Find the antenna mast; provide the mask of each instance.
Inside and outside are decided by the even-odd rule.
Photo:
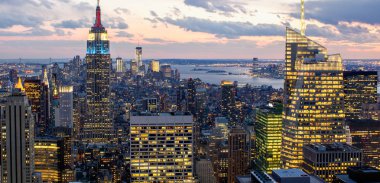
[[[305,8],[304,3],[305,5],[305,0],[301,0],[301,35],[305,36],[306,29],[305,16]]]

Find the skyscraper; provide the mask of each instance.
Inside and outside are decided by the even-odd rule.
[[[345,96],[344,100],[345,104],[345,115],[347,120],[363,119],[362,113],[364,104],[377,104],[377,90],[378,76],[377,71],[344,71],[344,90]]]
[[[229,146],[228,155],[228,182],[230,183],[234,183],[235,181],[235,177],[241,175],[246,175],[246,173],[248,173],[249,160],[248,149],[247,135],[245,131],[241,128],[240,127],[238,128],[232,128],[229,133],[228,138],[228,148]]]
[[[31,107],[25,94],[18,89],[15,89],[13,95],[8,97],[6,103],[0,106],[0,117],[2,129],[1,130],[1,162],[2,174],[1,178],[3,183],[24,183],[22,182],[30,183],[32,180],[32,176],[34,164],[34,125],[34,121]]]
[[[188,81],[187,90],[187,108],[190,113],[195,116],[196,114],[196,91],[195,82],[191,77]]]
[[[150,64],[150,68],[152,72],[158,73],[160,70],[160,62],[157,60],[152,60]]]
[[[119,73],[124,73],[125,71],[125,66],[124,62],[122,58],[118,57],[117,59],[116,57],[116,72]]]
[[[96,11],[96,21],[89,33],[87,44],[87,53],[86,57],[87,69],[86,91],[87,95],[86,99],[87,107],[87,118],[84,124],[82,137],[85,141],[105,143],[109,142],[108,140],[111,136],[113,129],[113,124],[110,115],[110,76],[111,62],[109,44],[108,35],[106,30],[101,23],[101,10],[98,3]]]
[[[130,172],[131,170],[131,182],[165,182],[169,183],[173,182],[193,182],[193,121],[191,115],[172,114],[166,113],[159,113],[161,114],[143,115],[136,115],[131,117],[130,127],[131,141],[130,145],[131,163]]]
[[[25,91],[26,95],[29,100],[31,107],[32,113],[34,114],[36,129],[36,135],[38,136],[45,133],[47,129],[47,123],[43,121],[41,117],[42,113],[41,107],[42,102],[41,101],[43,91],[42,90],[41,80],[35,79],[31,79],[27,78],[24,82]]]
[[[282,159],[286,168],[298,168],[302,162],[302,148],[304,144],[342,142],[346,141],[344,115],[343,67],[342,59],[339,54],[328,56],[326,48],[295,31],[287,27],[286,34],[286,48],[284,100],[283,132]]]
[[[282,128],[282,105],[278,104],[277,105],[264,108],[257,109],[255,126],[256,140],[255,147],[256,145],[257,158],[255,161],[255,166],[259,169],[268,173],[272,173],[272,170],[279,169],[281,168],[281,150],[282,134],[281,136]]]
[[[60,86],[59,88],[59,92],[60,96],[59,101],[60,106],[59,107],[59,120],[57,120],[55,126],[71,128],[73,128],[73,86]]]
[[[232,126],[236,126],[237,120],[236,122],[235,113],[235,105],[236,87],[234,83],[235,82],[227,81],[222,81],[221,84],[221,91],[222,89],[221,98],[221,111],[222,115],[223,115],[229,119],[229,125]]]
[[[35,172],[41,173],[41,177],[43,182],[62,182],[63,162],[63,140],[58,138],[48,137],[44,137],[42,138],[36,138],[34,143],[35,159]]]

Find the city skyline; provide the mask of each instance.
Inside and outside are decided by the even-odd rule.
[[[240,0],[225,0],[221,1],[211,0],[204,1],[196,0],[163,0],[152,2],[141,1],[137,2],[114,0],[100,2],[103,7],[105,27],[108,31],[111,42],[111,55],[127,58],[133,58],[133,48],[139,45],[147,51],[143,58],[158,58],[231,59],[249,59],[253,57],[283,59],[285,43],[284,35],[286,26],[299,29],[300,5],[298,0],[280,0],[275,3],[261,0],[248,2]],[[0,1],[4,15],[0,20],[0,45],[2,58],[67,58],[77,54],[83,55],[90,24],[94,23],[93,8],[97,4],[96,0],[89,0],[52,2],[47,0],[23,1]],[[372,0],[367,0],[359,2],[338,0],[330,1],[316,0],[306,2],[306,35],[327,46],[331,53],[342,53],[343,58],[347,59],[354,58],[378,58],[377,53],[380,49],[380,38],[377,34],[380,30],[379,23],[376,17],[380,14],[375,10],[379,2]]]

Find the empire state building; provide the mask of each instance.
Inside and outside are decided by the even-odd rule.
[[[113,133],[113,123],[110,114],[110,81],[111,61],[108,36],[106,31],[101,22],[101,10],[98,2],[96,13],[96,21],[89,33],[87,44],[86,65],[87,69],[86,92],[87,96],[86,100],[87,104],[87,115],[83,125],[82,134],[82,140],[93,143],[108,143]]]

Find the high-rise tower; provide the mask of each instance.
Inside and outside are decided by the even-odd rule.
[[[110,138],[113,130],[113,124],[110,115],[110,79],[111,61],[108,36],[106,29],[103,26],[101,22],[101,10],[98,2],[96,13],[96,21],[89,33],[87,44],[87,53],[86,57],[87,71],[86,91],[87,95],[86,101],[87,107],[87,118],[84,123],[82,134],[82,137],[84,141],[104,143]]]
[[[327,49],[321,45],[305,36],[305,31],[306,27],[305,20],[305,15],[304,0],[301,0],[301,34],[289,28],[286,31],[285,79],[284,94],[283,129],[283,134],[281,158],[285,168],[299,168],[303,161],[303,154],[302,147],[307,144],[320,143],[346,142],[345,126],[343,78],[343,62],[340,54],[330,55],[327,54]]]
[[[1,171],[1,183],[28,183],[32,182],[32,174],[34,171],[34,121],[31,106],[25,93],[19,89],[14,90],[12,96],[7,97],[5,103],[0,104],[0,119],[2,128],[1,129],[1,142],[2,146],[1,151],[1,162],[2,166]]]
[[[346,142],[344,125],[345,126],[343,79],[343,65],[341,56],[338,54],[328,56],[326,48],[295,31],[287,27],[285,74],[284,105],[284,114],[282,156],[282,160],[285,164],[285,168],[298,168],[301,164],[303,160],[302,146],[306,144],[321,143]]]

